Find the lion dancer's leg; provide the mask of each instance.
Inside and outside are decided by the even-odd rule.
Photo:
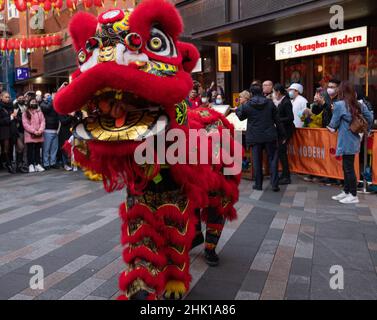
[[[224,228],[225,220],[224,216],[218,213],[217,207],[208,207],[207,210],[206,228],[205,243],[205,257],[206,261],[209,266],[217,266],[219,263],[219,259],[216,250],[223,228]]]
[[[191,248],[192,241],[195,235],[195,228],[196,220],[193,205],[192,207],[188,200],[184,209],[179,211],[177,207],[173,208],[168,206],[164,206],[165,228],[165,233],[167,237],[166,255],[168,262],[165,272],[167,282],[164,295],[165,299],[181,299],[188,291],[191,278],[189,271],[190,261],[189,252]]]
[[[222,213],[222,197],[214,192],[209,194],[209,206],[202,211],[203,219],[205,222],[206,227],[205,242],[205,257],[206,263],[210,266],[217,266],[219,263],[219,259],[216,250],[221,234],[223,230],[226,219]]]
[[[124,245],[123,257],[127,267],[125,271],[121,274],[119,281],[120,289],[123,293],[118,299],[154,300],[158,298],[162,293],[165,286],[165,278],[163,270],[167,262],[164,251],[165,239],[160,235],[161,226],[161,222],[156,212],[146,205],[142,203],[135,203],[135,197],[129,196],[126,204],[122,204],[120,208],[120,214],[123,222],[122,227],[122,245]]]

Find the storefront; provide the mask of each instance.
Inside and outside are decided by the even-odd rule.
[[[372,27],[363,26],[361,27],[334,32],[306,38],[283,42],[275,44],[275,60],[280,62],[280,80],[285,86],[289,86],[293,82],[298,82],[304,85],[305,89],[305,94],[310,101],[313,96],[316,88],[327,84],[330,79],[335,78],[341,80],[349,80],[356,86],[360,86],[375,106],[377,105],[377,49],[373,40],[377,34],[376,29]]]

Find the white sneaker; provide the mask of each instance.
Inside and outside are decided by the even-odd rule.
[[[341,193],[337,195],[332,197],[333,200],[338,201],[339,201],[347,197],[349,194],[346,194],[343,190]]]
[[[29,173],[34,173],[35,171],[34,165],[30,164],[32,165],[29,165]]]
[[[356,196],[354,196],[351,194],[348,195],[343,199],[339,201],[340,203],[345,204],[355,204],[359,203],[359,198]]]
[[[69,165],[64,165],[64,169],[67,171],[72,171],[72,167],[68,166]]]
[[[35,167],[35,170],[38,172],[42,172],[46,170],[39,164],[38,163]]]

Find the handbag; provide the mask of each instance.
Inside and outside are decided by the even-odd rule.
[[[368,131],[368,123],[361,113],[357,113],[352,119],[352,121],[350,125],[350,129],[352,133],[356,134],[365,133]]]

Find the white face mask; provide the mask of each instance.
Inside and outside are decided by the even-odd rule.
[[[217,105],[221,105],[223,101],[221,100],[223,99],[216,99],[216,103]]]
[[[203,104],[208,102],[208,98],[206,98],[202,97],[201,100]]]
[[[334,96],[336,93],[336,89],[332,88],[327,88],[327,92],[329,95],[330,96]]]

